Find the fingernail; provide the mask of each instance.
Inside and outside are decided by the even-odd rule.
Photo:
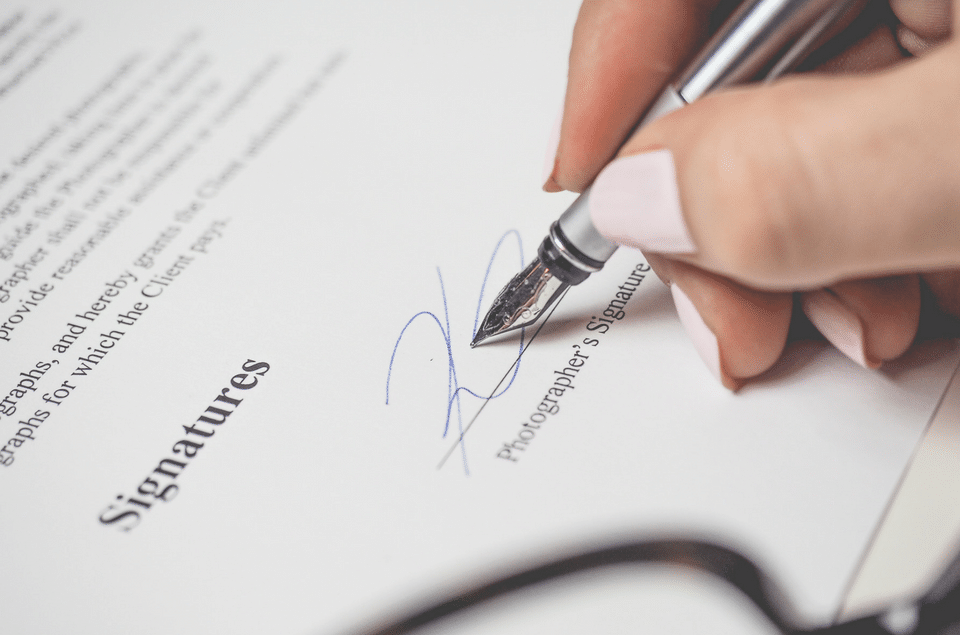
[[[820,290],[803,294],[801,303],[804,313],[825,338],[842,353],[863,367],[873,369],[880,366],[880,362],[868,358],[865,351],[863,325],[859,317],[831,292],[824,290]]]
[[[600,172],[592,187],[589,201],[592,219],[599,232],[613,241],[651,251],[667,253],[688,253],[696,251],[681,210],[676,174],[672,153],[665,149],[614,160]]]
[[[553,125],[548,139],[547,148],[544,161],[542,181],[544,190],[550,192],[557,192],[562,190],[555,180],[553,175],[556,168],[557,153],[559,145],[560,135],[564,109],[561,102],[561,107]]]
[[[686,294],[675,284],[671,284],[670,287],[673,298],[681,323],[694,345],[699,355],[713,375],[723,384],[727,385],[721,370],[720,355],[718,341],[715,335],[707,326],[692,302]]]

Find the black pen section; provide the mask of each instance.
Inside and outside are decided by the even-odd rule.
[[[538,256],[545,267],[551,272],[554,277],[571,286],[578,285],[589,277],[591,271],[583,268],[575,263],[571,256],[595,271],[601,269],[604,263],[593,259],[582,253],[563,233],[558,223],[554,223],[549,234],[542,242],[538,250]]]

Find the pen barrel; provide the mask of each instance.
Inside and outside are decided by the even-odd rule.
[[[859,0],[749,0],[737,9],[686,68],[673,86],[688,103],[715,89],[765,78],[770,80],[790,70],[802,61],[811,50],[819,44],[823,35],[845,13],[863,2]]]

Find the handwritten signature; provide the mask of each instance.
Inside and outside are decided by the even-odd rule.
[[[455,411],[459,437],[459,443],[465,474],[469,475],[469,470],[464,439],[464,434],[461,396],[466,395],[482,400],[494,399],[504,394],[512,385],[518,373],[520,364],[519,355],[510,378],[499,392],[488,396],[482,395],[459,383],[457,376],[457,366],[452,347],[452,334],[447,299],[441,269],[436,267],[443,307],[443,321],[432,311],[420,311],[410,318],[401,331],[394,346],[389,363],[386,384],[386,405],[390,404],[390,382],[398,349],[408,328],[421,317],[432,319],[437,326],[446,346],[448,367],[447,378],[448,382],[446,412],[441,438],[446,438],[450,430],[450,423]],[[520,270],[525,266],[521,238],[517,230],[509,230],[499,239],[488,263],[480,290],[474,323],[469,342],[475,336],[484,304],[484,297],[491,269],[504,243],[511,237],[515,239],[520,262]],[[524,333],[522,329],[518,351],[522,352],[524,344]]]

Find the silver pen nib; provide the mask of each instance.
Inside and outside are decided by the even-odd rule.
[[[527,326],[535,322],[570,285],[556,278],[538,257],[506,284],[496,298],[481,324],[471,344],[473,348],[490,337]]]

